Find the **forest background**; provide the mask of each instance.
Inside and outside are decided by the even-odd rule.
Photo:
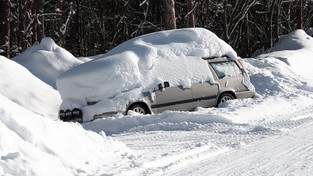
[[[306,30],[313,25],[313,0],[198,0],[67,0],[0,0],[0,54],[9,58],[17,55],[33,44],[40,42],[41,38],[45,36],[53,38],[55,42],[76,56],[87,56],[103,54],[122,42],[140,35],[161,30],[190,27],[203,27],[213,32],[233,47],[241,57],[252,57],[256,51],[262,51],[273,46],[280,36],[286,34],[296,29]]]

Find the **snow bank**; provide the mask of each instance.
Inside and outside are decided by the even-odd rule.
[[[52,119],[57,119],[58,110],[61,103],[61,98],[58,92],[43,82],[33,75],[26,69],[22,66],[17,63],[2,56],[0,56],[0,94],[6,97],[12,101],[25,108],[31,111],[44,117],[48,117]],[[2,100],[0,104],[3,104]]]
[[[313,40],[311,36],[310,36],[304,31],[300,29],[298,29],[286,35],[280,37],[279,41],[276,43],[275,43],[273,47],[266,51],[267,53],[272,52],[287,50],[295,50],[304,49],[313,50],[312,47]]]
[[[46,175],[88,175],[96,170],[107,169],[107,172],[115,167],[114,165],[120,164],[124,157],[126,157],[125,162],[127,162],[127,157],[131,157],[131,152],[124,144],[105,136],[104,133],[100,135],[96,133],[84,130],[79,124],[69,123],[64,123],[60,121],[55,121],[39,116],[11,101],[0,94],[0,175]]]
[[[0,175],[65,175],[87,175],[97,170],[105,169],[108,173],[114,169],[114,165],[119,165],[123,159],[127,164],[128,158],[132,158],[132,153],[124,144],[109,137],[106,137],[104,133],[99,134],[84,130],[79,124],[71,123],[66,123],[56,120],[61,99],[59,93],[50,86],[40,80],[33,75],[25,68],[17,63],[0,55]]]
[[[107,135],[118,134],[126,132],[143,131],[167,131],[186,130],[188,131],[199,128],[206,124],[214,124],[218,123],[225,124],[233,124],[233,122],[229,119],[219,115],[210,114],[209,116],[207,112],[204,113],[200,110],[196,112],[176,112],[168,111],[160,114],[154,115],[143,115],[133,114],[126,116],[121,116],[117,115],[111,118],[101,119],[92,122],[84,123],[83,126],[86,129],[98,132],[104,131]]]
[[[36,44],[28,48],[23,52],[19,55],[11,59],[19,63],[25,67],[37,77],[51,86],[56,89],[56,85],[55,81],[58,76],[65,71],[84,62],[77,59],[70,53],[56,44],[50,37],[45,37],[41,40],[40,44]]]
[[[293,72],[300,75],[304,78],[309,80],[313,80],[313,71],[312,73],[313,68],[312,64],[313,60],[312,56],[313,54],[313,38],[303,31],[299,29],[284,36],[280,38],[280,40],[275,44],[273,48],[269,49],[267,54],[263,54],[257,57],[259,59],[275,58],[283,62],[288,65]]]
[[[226,55],[236,60],[237,55],[231,47],[211,32],[202,28],[191,28],[189,29],[183,29],[164,31],[149,34],[134,38],[120,45],[98,58],[69,70],[60,76],[57,81],[57,86],[63,100],[63,108],[72,108],[76,106],[80,107],[86,104],[86,100],[91,101],[97,101],[108,98],[111,98],[123,92],[134,91],[121,99],[134,99],[138,98],[141,92],[152,92],[161,83],[168,81],[171,86],[181,85],[188,87],[194,82],[214,81],[206,63],[201,57],[210,57]],[[113,102],[113,107],[120,105],[124,108],[127,101],[122,102]],[[107,104],[102,107],[112,107]]]

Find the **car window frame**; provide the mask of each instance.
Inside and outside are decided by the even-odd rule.
[[[212,69],[214,73],[218,79],[230,78],[235,77],[239,77],[243,76],[242,68],[241,70],[239,66],[235,61],[236,60],[226,60],[226,61],[210,62],[208,62],[208,63]],[[239,69],[236,72],[238,71],[238,73],[233,75],[226,75],[223,71],[219,70],[217,70],[217,68],[213,65],[216,64],[223,64],[225,63],[230,63],[235,64],[236,68],[237,69]]]

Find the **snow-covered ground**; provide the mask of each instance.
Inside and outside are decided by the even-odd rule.
[[[47,39],[38,46],[28,49],[34,53],[38,50],[41,56],[27,60],[31,54],[19,59],[20,64],[0,56],[0,175],[313,175],[313,64],[313,39],[301,30],[297,30],[285,36],[267,53],[256,58],[245,58],[244,64],[256,89],[256,98],[230,101],[217,108],[199,108],[192,112],[175,112],[169,111],[156,115],[143,115],[133,114],[126,116],[119,115],[82,124],[72,123],[66,123],[56,120],[58,107],[61,103],[60,94],[54,89],[55,83],[52,79],[67,69],[83,62],[75,60],[58,59],[60,65],[49,67],[52,74],[42,72],[42,68],[48,67],[50,63],[54,63],[55,56],[64,56],[64,50],[49,49],[52,43],[54,49],[59,47]],[[41,63],[36,59],[44,59]],[[65,62],[63,67],[61,62]]]

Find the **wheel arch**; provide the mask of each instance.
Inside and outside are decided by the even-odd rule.
[[[220,101],[221,96],[225,94],[230,94],[235,98],[233,99],[237,99],[237,97],[234,91],[230,90],[225,91],[221,92],[218,94],[218,96],[216,101],[216,105],[217,107]]]
[[[145,108],[148,112],[150,115],[152,112],[150,108],[146,102],[142,101],[136,101],[138,102],[133,102],[128,105],[126,109],[125,115],[127,115],[128,110],[129,112],[130,107],[134,106],[135,105],[140,105]]]

